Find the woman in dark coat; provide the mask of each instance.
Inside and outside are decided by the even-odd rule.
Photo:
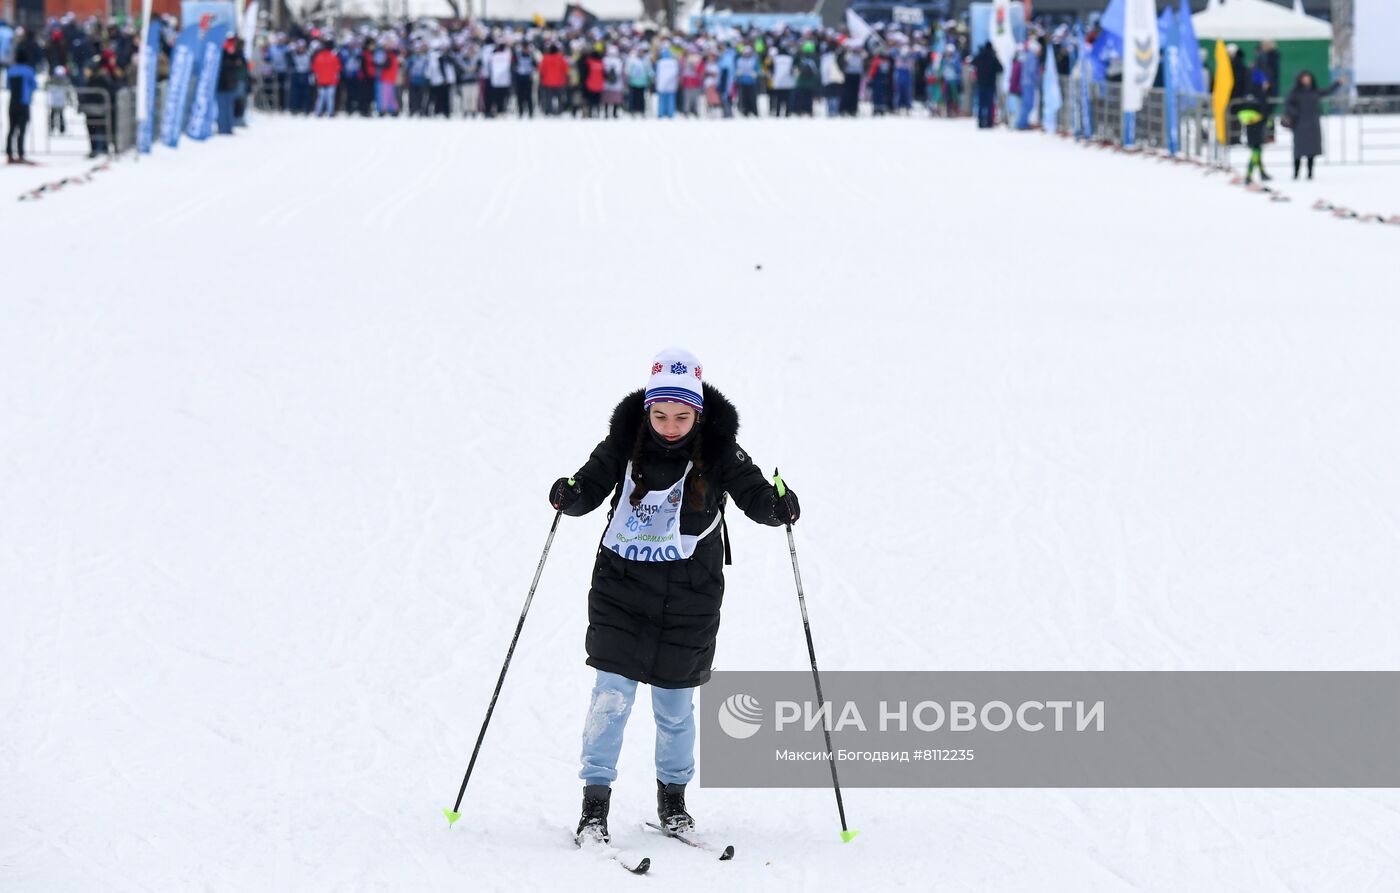
[[[1321,100],[1337,92],[1345,81],[1339,80],[1325,90],[1318,90],[1312,71],[1304,70],[1299,75],[1285,102],[1285,125],[1291,128],[1293,136],[1293,179],[1298,180],[1303,160],[1306,159],[1308,180],[1313,179],[1315,157],[1322,155],[1321,118]]]
[[[575,476],[554,482],[549,502],[565,515],[583,516],[611,497],[608,525],[598,547],[588,604],[587,663],[598,671],[583,734],[584,810],[576,833],[578,841],[608,840],[607,813],[623,732],[639,683],[650,684],[657,731],[656,759],[659,819],[664,827],[678,831],[694,827],[684,803],[684,787],[694,774],[695,723],[692,704],[694,689],[709,680],[719,625],[727,547],[722,514],[728,496],[755,522],[775,527],[795,522],[800,512],[796,496],[786,488],[781,496],[737,442],[738,412],[718,390],[701,382],[702,365],[685,350],[667,349],[653,360],[648,387],[627,395],[614,410],[608,434]]]

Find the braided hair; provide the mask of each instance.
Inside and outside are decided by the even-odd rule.
[[[691,509],[704,511],[708,487],[703,475],[705,465],[702,453],[704,436],[701,417],[697,416],[689,458],[693,466],[685,481],[686,501]],[[644,415],[636,435],[631,456],[632,479],[634,486],[629,502],[634,509],[648,491],[643,482],[643,473],[642,469],[644,448],[651,440],[651,420]]]

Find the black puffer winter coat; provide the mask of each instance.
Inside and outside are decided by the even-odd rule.
[[[702,685],[710,678],[724,588],[722,531],[717,529],[698,543],[691,558],[677,561],[649,562],[624,559],[600,542],[589,595],[589,625],[585,640],[589,666],[663,688],[686,688]],[[614,410],[608,435],[574,476],[583,494],[564,514],[582,516],[608,500],[615,511],[628,461],[642,474],[638,489],[657,490],[669,487],[682,477],[688,460],[696,463],[686,482],[680,524],[682,534],[699,535],[709,528],[721,510],[726,493],[753,521],[772,526],[782,526],[775,514],[776,490],[737,442],[738,412],[720,392],[707,384],[703,385],[705,411],[697,424],[697,433],[678,449],[667,449],[649,435],[641,388],[626,396]]]
[[[1338,91],[1342,85],[1339,81],[1325,90],[1320,90],[1314,85],[1305,86],[1301,74],[1286,99],[1284,115],[1293,132],[1293,158],[1315,157],[1323,154],[1321,123],[1321,101]]]

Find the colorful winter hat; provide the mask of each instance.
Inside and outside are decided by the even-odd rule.
[[[651,366],[651,373],[644,397],[644,409],[657,402],[675,402],[690,406],[698,412],[703,412],[702,367],[697,358],[687,351],[677,348],[667,348],[656,355]]]

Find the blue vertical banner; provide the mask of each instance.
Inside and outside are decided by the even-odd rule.
[[[1047,44],[1041,93],[1042,99],[1042,127],[1046,133],[1054,134],[1058,132],[1058,116],[1063,103],[1055,44]]]
[[[143,154],[150,154],[154,136],[154,123],[156,108],[157,76],[161,45],[160,40],[161,22],[158,18],[149,23],[142,45],[142,56],[141,63],[145,71],[145,118],[139,123],[138,137],[138,151]]]
[[[1164,73],[1164,89],[1166,108],[1166,122],[1168,149],[1170,155],[1175,156],[1180,150],[1179,115],[1179,95],[1182,71],[1179,38],[1179,23],[1173,10],[1169,7],[1163,14],[1159,22],[1163,29],[1163,38],[1161,44],[1163,48],[1165,66]]]
[[[215,24],[209,28],[199,50],[199,75],[185,133],[192,139],[203,141],[212,134],[216,113],[216,91],[223,53],[223,45],[229,29],[224,24]]]
[[[162,143],[172,148],[177,148],[184,123],[184,112],[189,91],[189,87],[197,61],[196,52],[201,38],[199,24],[186,26],[181,32],[172,51],[165,102],[163,107],[160,136]]]
[[[1186,0],[1181,0],[1181,5],[1176,18],[1178,30],[1177,46],[1182,75],[1179,79],[1179,91],[1184,85],[1191,93],[1203,94],[1208,92],[1208,86],[1198,41],[1195,33],[1189,6]]]
[[[1091,51],[1086,36],[1083,31],[1076,26],[1078,31],[1079,51],[1077,63],[1079,72],[1082,116],[1080,123],[1082,128],[1081,137],[1086,140],[1092,139],[1094,131],[1092,100],[1090,83],[1093,77]]]

